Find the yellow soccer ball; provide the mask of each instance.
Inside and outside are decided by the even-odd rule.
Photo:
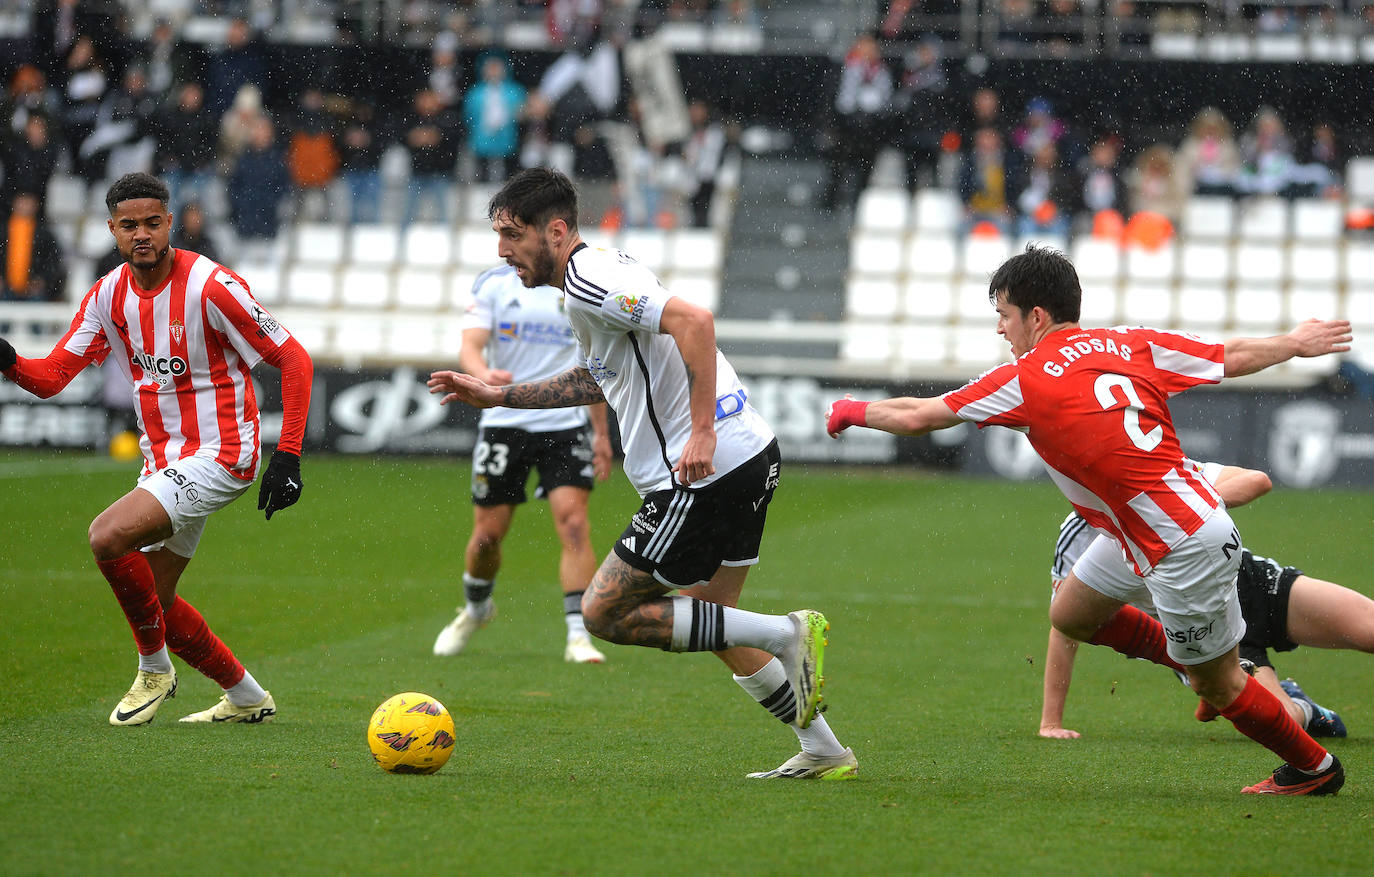
[[[438,700],[425,694],[414,692],[405,692],[389,698],[376,709],[368,723],[367,741],[375,761],[386,772],[402,774],[430,774],[439,770],[450,758],[455,743],[454,726],[451,716]]]
[[[141,450],[138,435],[131,431],[126,430],[114,435],[109,442],[109,454],[113,459],[123,462],[135,460],[141,456]]]

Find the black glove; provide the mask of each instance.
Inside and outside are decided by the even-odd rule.
[[[3,338],[0,338],[0,371],[5,371],[15,365],[17,360],[17,355],[15,350],[11,344]]]
[[[270,520],[274,512],[279,511],[292,505],[298,501],[302,490],[299,456],[286,451],[276,450],[272,455],[268,465],[261,479],[258,506],[259,510],[266,510],[266,519]]]

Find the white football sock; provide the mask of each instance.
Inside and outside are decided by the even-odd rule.
[[[718,650],[729,647],[744,646],[760,649],[774,655],[780,654],[796,635],[795,625],[789,616],[766,615],[680,596],[670,598],[673,605],[673,626],[670,650],[675,652]]]
[[[583,616],[580,608],[583,591],[564,594],[565,619],[567,627],[567,636],[569,641],[579,637],[588,635],[586,630]]]
[[[138,667],[142,671],[163,674],[172,672],[173,669],[168,649],[165,644],[158,651],[148,655],[139,655]]]
[[[776,709],[784,709],[792,718],[783,720],[795,731],[804,752],[821,757],[837,756],[845,750],[821,715],[817,713],[808,728],[802,729],[795,722],[795,696],[790,690],[790,683],[780,660],[774,658],[750,677],[733,676],[734,680],[762,706],[776,716]],[[786,686],[787,692],[780,691]]]
[[[494,579],[483,579],[472,576],[465,572],[463,578],[466,606],[468,612],[478,618],[485,618],[489,616],[492,608],[491,594],[494,589]]]
[[[250,673],[245,669],[244,675],[240,682],[225,690],[226,695],[230,703],[240,707],[252,706],[258,704],[267,696],[266,692]]]
[[[1311,704],[1299,699],[1293,699],[1292,701],[1301,711],[1303,715],[1303,719],[1300,724],[1305,730],[1310,724],[1313,717],[1313,709]]]

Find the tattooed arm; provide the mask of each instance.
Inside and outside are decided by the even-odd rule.
[[[432,394],[445,394],[440,401],[442,405],[457,401],[479,408],[504,407],[531,409],[541,409],[577,406],[604,402],[604,395],[586,368],[573,368],[546,380],[495,387],[481,381],[471,375],[450,371],[433,372],[427,384]]]
[[[713,458],[716,442],[714,427],[716,399],[716,348],[713,317],[710,311],[675,297],[669,300],[660,319],[660,330],[674,339],[687,371],[691,425],[691,433],[674,468],[675,473],[682,484],[688,485],[714,473]]]

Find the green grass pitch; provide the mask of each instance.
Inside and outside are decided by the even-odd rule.
[[[457,659],[431,656],[432,640],[460,600],[459,572],[470,521],[466,461],[306,458],[303,502],[266,522],[255,508],[256,489],[213,519],[180,589],[275,696],[281,713],[269,726],[181,726],[175,718],[215,702],[218,688],[178,662],[182,689],[147,728],[110,728],[105,718],[134,675],[135,655],[127,627],[84,542],[89,520],[133,483],[133,467],[90,454],[0,453],[0,612],[0,874],[180,873],[608,875],[1009,873],[1226,874],[1367,873],[1374,855],[1374,658],[1304,649],[1275,661],[1347,720],[1352,737],[1332,744],[1348,768],[1348,784],[1336,799],[1253,799],[1238,790],[1270,773],[1277,761],[1221,721],[1204,726],[1191,719],[1195,700],[1163,670],[1092,648],[1081,654],[1065,723],[1086,735],[1075,742],[1037,738],[1050,554],[1065,504],[1049,484],[1017,485],[902,470],[786,468],[743,605],[771,613],[814,606],[832,621],[826,661],[828,720],[860,759],[860,777],[844,783],[750,782],[743,774],[772,767],[796,752],[795,737],[750,700],[714,657],[609,646],[606,666],[566,666],[554,540],[545,507],[534,502],[516,516],[496,594],[501,614]],[[1368,560],[1374,492],[1278,492],[1235,514],[1250,548],[1372,594]],[[387,776],[372,764],[363,733],[372,709],[404,689],[434,694],[454,713],[459,744],[447,767],[434,776]],[[593,543],[604,553],[638,503],[620,473],[593,496]]]

